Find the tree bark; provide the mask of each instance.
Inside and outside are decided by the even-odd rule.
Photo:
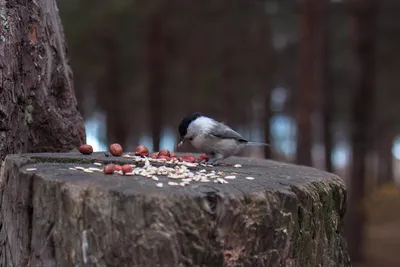
[[[370,123],[374,106],[375,63],[375,53],[376,21],[377,17],[378,1],[372,0],[361,0],[352,2],[352,9],[353,37],[355,60],[355,87],[352,104],[352,114],[351,125],[353,129],[351,134],[352,152],[352,168],[351,177],[349,183],[349,208],[346,227],[346,232],[350,255],[353,263],[358,263],[363,261],[363,235],[365,219],[365,213],[363,205],[363,200],[365,193],[365,178],[366,174],[365,155],[367,154],[369,146],[368,129],[370,129]]]
[[[46,152],[68,151],[85,142],[85,132],[83,120],[78,110],[72,79],[72,73],[68,61],[63,29],[59,17],[56,1],[52,0],[40,0],[36,1],[24,1],[18,5],[16,1],[0,1],[1,22],[0,27],[0,155],[0,163],[7,154],[26,152]]]
[[[312,135],[312,129],[311,116],[315,106],[315,67],[316,55],[315,51],[317,47],[317,35],[316,20],[317,16],[316,7],[318,0],[305,0],[301,6],[300,33],[301,33],[300,50],[300,63],[298,95],[298,104],[297,121],[298,125],[297,138],[297,149],[296,155],[298,164],[310,166],[312,165],[312,148],[313,144]]]
[[[0,263],[2,267],[32,266],[59,267],[83,266],[87,267],[104,266],[111,267],[152,266],[229,267],[239,266],[270,267],[282,266],[289,267],[308,266],[351,267],[342,231],[346,205],[346,189],[342,179],[335,175],[314,169],[255,158],[234,158],[229,161],[244,165],[237,178],[224,185],[192,181],[185,186],[168,186],[169,179],[164,175],[157,175],[157,182],[142,176],[133,176],[129,178],[116,174],[105,176],[102,172],[86,173],[76,170],[70,170],[70,166],[95,167],[92,162],[132,164],[143,167],[143,163],[130,159],[105,157],[103,153],[98,152],[91,155],[83,155],[79,153],[57,154],[42,153],[38,154],[10,155],[6,157],[4,190],[0,197],[3,202],[0,211],[2,226],[0,230]],[[243,179],[247,175],[257,177],[255,181]],[[228,173],[237,170],[231,166],[224,168]],[[164,163],[151,162],[154,167],[165,166]],[[156,183],[164,183],[163,188],[156,187]],[[38,168],[32,172],[26,170],[32,167]],[[282,184],[282,177],[287,177],[286,181]],[[193,171],[197,168],[188,167]]]
[[[163,124],[163,112],[165,109],[163,98],[164,97],[165,81],[166,46],[163,29],[163,14],[161,9],[154,13],[150,19],[149,28],[147,38],[148,49],[147,52],[149,84],[148,91],[148,95],[151,133],[153,141],[153,151],[159,151],[160,145],[161,135]]]

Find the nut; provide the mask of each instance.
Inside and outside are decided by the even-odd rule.
[[[150,157],[154,159],[157,159],[158,157],[158,153],[153,153]]]
[[[137,156],[148,157],[149,153],[149,150],[147,149],[148,148],[142,145],[138,146],[137,145],[135,153]]]
[[[107,174],[113,174],[114,172],[114,166],[113,164],[109,164],[105,166],[104,169],[104,173]]]
[[[125,175],[125,173],[129,173],[132,172],[133,169],[132,166],[128,165],[130,164],[126,164],[122,166],[122,171]]]
[[[171,158],[165,155],[159,155],[158,158],[159,159],[168,161],[172,159]]]
[[[176,158],[176,154],[172,152],[170,152],[170,157],[172,158]]]
[[[208,156],[204,153],[202,154],[198,157],[197,161],[203,161],[203,160],[207,162],[208,162],[209,159]]]
[[[114,166],[115,171],[121,171],[122,170],[122,166],[117,164],[115,165]]]
[[[170,157],[170,152],[168,150],[164,149],[162,150],[160,150],[158,154],[160,156],[165,156]]]
[[[79,147],[79,151],[80,153],[88,155],[93,153],[93,148],[92,146],[87,144],[84,144]]]
[[[182,159],[183,161],[192,163],[196,162],[196,158],[192,155],[191,154],[187,154],[183,156]]]
[[[114,156],[122,156],[123,150],[122,146],[120,144],[114,143],[109,146],[110,153]]]

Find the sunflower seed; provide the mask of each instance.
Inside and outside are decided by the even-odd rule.
[[[250,180],[254,180],[256,178],[252,177],[245,177],[245,179]]]
[[[37,170],[37,168],[27,168],[26,171],[33,171]]]
[[[232,176],[234,175],[230,176],[226,176],[223,178],[228,179],[236,179],[236,176]]]
[[[157,183],[156,186],[159,187],[163,187],[163,183]]]
[[[95,172],[89,169],[84,169],[84,172],[87,173],[92,173]]]
[[[243,166],[240,164],[236,164],[232,167],[237,168],[239,168]]]
[[[102,163],[98,162],[94,162],[93,164],[97,166],[102,166]]]

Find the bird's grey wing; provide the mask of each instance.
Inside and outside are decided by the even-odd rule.
[[[238,133],[229,127],[223,124],[219,124],[218,126],[214,127],[210,133],[212,135],[219,138],[224,139],[234,139],[240,142],[247,142],[247,140],[242,136]]]

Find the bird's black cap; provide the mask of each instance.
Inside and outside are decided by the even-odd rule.
[[[205,115],[202,114],[197,112],[190,114],[182,119],[179,125],[179,133],[181,138],[183,138],[187,133],[187,129],[190,123],[198,118]]]

